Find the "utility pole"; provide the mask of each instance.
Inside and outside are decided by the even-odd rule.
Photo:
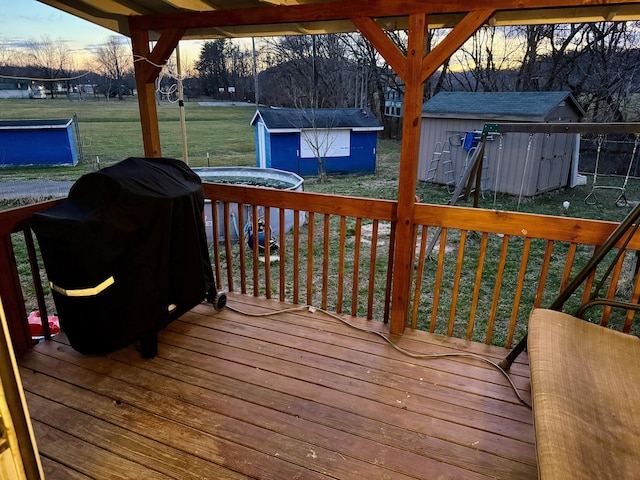
[[[253,66],[254,85],[255,97],[255,101],[256,109],[259,105],[259,84],[257,68],[257,57],[255,45],[255,37],[252,37],[252,44]]]

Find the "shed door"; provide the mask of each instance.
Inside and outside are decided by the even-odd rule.
[[[536,193],[541,193],[550,190],[566,186],[567,184],[569,171],[573,148],[573,136],[568,134],[556,134],[552,135],[545,135],[542,143],[537,185],[536,189]]]

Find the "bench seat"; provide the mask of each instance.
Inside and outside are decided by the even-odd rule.
[[[539,478],[564,480],[573,479],[597,480],[610,479],[640,479],[640,341],[637,337],[616,331],[552,310],[534,309],[529,319],[528,350],[530,364],[533,410]]]

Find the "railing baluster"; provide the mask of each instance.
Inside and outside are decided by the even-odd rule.
[[[264,253],[265,263],[264,267],[265,277],[265,296],[267,299],[271,299],[271,217],[270,213],[271,209],[265,206],[264,213]]]
[[[483,232],[480,245],[473,292],[468,325],[467,328],[466,339],[470,341],[473,336],[473,332],[477,308],[479,300],[479,294],[481,289],[482,279],[482,275],[484,268],[484,263],[486,255],[489,236],[487,232]]]
[[[633,292],[630,299],[630,303],[635,304],[639,303],[640,297],[640,275],[636,275],[635,279]],[[623,333],[629,333],[635,316],[635,311],[631,310],[627,310],[624,325],[622,329]]]
[[[573,265],[577,248],[577,244],[574,242],[572,242],[569,247],[568,251],[566,255],[565,266],[562,276],[560,287],[560,291],[564,290],[569,280]]]
[[[447,230],[446,228],[442,228],[440,234],[438,259],[436,276],[435,280],[433,297],[432,312],[430,324],[430,331],[431,333],[435,332],[439,303],[442,281],[446,248]]]
[[[307,240],[308,244],[307,263],[307,299],[306,301],[308,305],[313,305],[313,289],[314,277],[313,273],[314,263],[314,230],[315,216],[313,212],[309,212],[308,217],[308,233]]]
[[[607,293],[607,298],[614,298],[616,294],[617,287],[620,277],[624,263],[626,252],[622,252],[622,253],[612,272],[612,274]],[[602,313],[601,325],[606,326],[608,325],[608,321],[612,310],[610,306],[605,306]]]
[[[33,282],[40,315],[44,338],[47,340],[51,340],[51,335],[46,304],[44,297],[44,294],[36,252],[31,229],[27,228],[23,230],[26,247],[29,260],[32,277]]]
[[[525,237],[524,242],[515,294],[512,307],[506,342],[506,348],[511,348],[513,340],[520,304],[523,288],[526,276],[526,271],[530,252],[531,242],[531,238]]]
[[[246,224],[245,213],[245,205],[242,203],[238,203],[237,211],[238,213],[238,235],[240,263],[240,271],[241,293],[247,295],[247,278],[246,255],[246,249],[248,246],[244,235],[245,233],[244,229]]]
[[[462,274],[462,269],[464,257],[467,234],[467,230],[462,230],[460,235],[454,282],[451,297],[451,303],[447,335],[452,337],[454,328],[456,309],[460,284],[460,278]]]
[[[336,313],[342,313],[343,303],[344,280],[345,258],[346,232],[346,217],[341,215],[340,220],[339,252],[338,273],[337,300]]]
[[[385,291],[385,302],[383,319],[384,323],[388,323],[390,316],[390,310],[393,268],[394,264],[393,262],[395,251],[396,225],[393,221],[390,228],[389,250],[388,254],[387,275]]]
[[[584,283],[584,288],[581,301],[583,303],[589,301],[593,287],[594,280],[595,280],[598,269],[594,269],[587,277]],[[596,246],[594,249],[594,253],[600,248]]]
[[[554,243],[552,240],[548,240],[546,245],[545,252],[541,269],[539,276],[538,285],[534,302],[534,307],[538,308],[541,306],[548,273],[553,251]]]
[[[352,301],[351,315],[356,317],[358,310],[358,300],[359,278],[360,256],[362,225],[362,218],[358,217],[356,220],[356,227],[354,239],[354,254],[353,265],[352,292]]]
[[[327,309],[328,295],[328,277],[329,265],[330,227],[330,217],[329,213],[324,215],[323,234],[324,234],[323,239],[324,244],[323,257],[323,270],[322,293],[322,301],[321,303],[322,309]]]
[[[421,237],[419,249],[418,268],[417,266],[415,285],[413,305],[411,320],[411,328],[417,328],[417,320],[419,311],[421,294],[422,285],[424,274],[425,261],[427,257],[426,252],[428,232],[428,226],[422,226]]]
[[[373,302],[375,294],[375,278],[376,274],[377,252],[378,232],[379,222],[376,218],[372,224],[371,246],[368,289],[367,320],[373,320]]]
[[[299,280],[300,260],[300,256],[299,252],[300,248],[300,219],[299,210],[294,210],[293,223],[293,304],[299,304]]]
[[[253,236],[252,247],[252,257],[253,289],[253,295],[257,297],[259,294],[260,287],[259,282],[259,268],[258,261],[259,263],[258,254],[259,246],[258,223],[259,213],[257,204],[251,206],[252,213],[251,224]]]
[[[219,260],[221,253],[219,238],[219,232],[218,221],[219,217],[218,212],[218,207],[219,203],[215,201],[210,202],[212,218],[212,235],[213,257],[213,268],[216,287],[219,290],[223,288],[222,283],[222,277],[221,264]],[[227,257],[227,265],[229,264],[229,260]],[[230,274],[229,270],[227,268],[227,274]],[[228,287],[230,291],[232,290]]]
[[[280,207],[279,212],[279,253],[280,257],[279,264],[279,301],[285,301],[286,297],[286,227],[285,229],[286,210]]]
[[[492,339],[495,322],[497,315],[504,271],[506,263],[510,235],[504,235],[502,239],[501,251],[494,286],[491,308],[486,334],[485,343],[490,344]]]

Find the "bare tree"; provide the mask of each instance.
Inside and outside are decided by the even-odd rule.
[[[13,49],[7,40],[3,39],[0,39],[0,66],[6,66],[12,64],[16,65]]]
[[[348,106],[353,103],[353,63],[343,41],[335,35],[291,36],[267,40],[263,55],[265,62],[272,67],[262,72],[260,78],[262,89],[262,100],[273,105],[298,106],[327,108]]]
[[[54,97],[56,86],[54,80],[58,78],[67,78],[71,69],[71,60],[68,48],[65,41],[61,39],[53,40],[47,35],[43,35],[39,40],[31,39],[26,42],[27,50],[26,56],[28,63],[39,71],[43,78],[48,79],[49,90],[52,98]]]
[[[513,69],[516,64],[513,59],[520,59],[521,43],[520,38],[515,34],[513,29],[501,27],[484,27],[476,32],[461,48],[455,55],[455,62],[462,67],[459,71],[452,71],[452,78],[456,80],[463,89],[470,91],[496,91],[513,90],[514,86],[509,81],[509,77],[501,74]]]
[[[637,25],[625,22],[599,22],[588,25],[586,39],[585,58],[589,60],[579,64],[579,70],[582,75],[583,88],[581,98],[592,117],[595,121],[615,122],[626,120],[627,103],[633,90],[633,80],[638,70],[638,51],[629,47],[637,46],[638,42]]]
[[[304,157],[304,150],[308,149],[317,160],[318,168],[318,178],[321,184],[327,182],[328,178],[326,167],[326,160],[332,154],[332,150],[337,141],[335,128],[337,124],[337,111],[333,109],[299,108],[300,116],[298,120],[301,137],[301,157]]]
[[[131,47],[129,41],[125,37],[113,35],[108,38],[106,42],[98,47],[95,53],[95,58],[97,69],[105,80],[104,93],[108,100],[112,95],[117,95],[118,99],[123,100],[122,81],[125,75],[130,74],[133,69],[133,59]]]

